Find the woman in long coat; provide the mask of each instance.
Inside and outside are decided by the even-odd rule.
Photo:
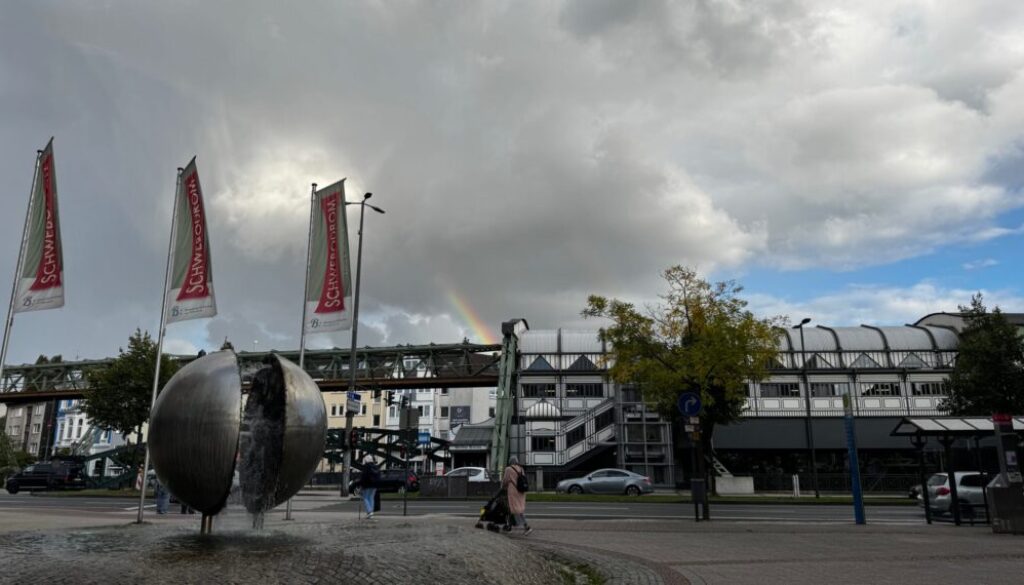
[[[525,516],[526,500],[526,494],[517,490],[517,482],[519,477],[525,475],[525,472],[519,464],[518,458],[515,455],[509,458],[509,465],[505,468],[502,480],[502,488],[506,492],[509,511],[516,519],[517,525],[522,526],[524,530],[524,534],[530,534],[532,530],[527,523]]]

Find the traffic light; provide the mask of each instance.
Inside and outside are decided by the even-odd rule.
[[[349,436],[348,449],[356,449],[358,446],[358,432],[356,429],[352,429]]]
[[[395,403],[394,396],[394,392],[390,391],[386,391],[386,403],[389,407],[394,405]]]
[[[408,395],[403,395],[401,399],[401,407],[404,408],[408,408],[410,399]]]

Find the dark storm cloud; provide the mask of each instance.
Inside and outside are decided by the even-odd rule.
[[[18,317],[11,357],[30,360],[38,352],[110,355],[136,325],[155,330],[175,169],[196,153],[207,201],[219,317],[206,323],[169,328],[180,349],[219,347],[225,336],[264,349],[296,346],[311,182],[323,185],[347,176],[350,199],[370,190],[387,215],[366,217],[361,344],[460,341],[471,325],[451,300],[461,298],[496,331],[501,320],[524,316],[536,327],[573,325],[589,292],[647,298],[666,264],[688,263],[709,271],[753,265],[846,267],[891,261],[996,231],[1000,214],[1024,204],[992,162],[1015,156],[1024,124],[1024,57],[1011,43],[1023,19],[1010,1],[988,7],[779,2],[744,5],[720,2],[525,2],[404,4],[325,1],[305,4],[187,2],[13,3],[0,15],[0,167],[8,187],[2,201],[0,274],[11,274],[34,150],[55,134],[69,301],[64,310]],[[311,346],[348,345],[344,334],[310,338]],[[353,245],[358,214],[349,212]]]

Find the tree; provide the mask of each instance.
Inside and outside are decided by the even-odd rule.
[[[148,333],[138,329],[129,339],[127,351],[119,347],[119,354],[109,366],[87,371],[89,389],[85,394],[83,408],[93,425],[101,429],[115,431],[127,436],[135,432],[141,444],[141,426],[149,418],[156,353],[156,344]],[[178,364],[163,354],[161,361],[159,388],[162,388],[178,368]]]
[[[958,355],[954,370],[946,383],[948,395],[940,407],[953,415],[975,415],[987,417],[995,413],[1024,414],[1024,337],[1018,334],[1016,326],[1009,322],[997,306],[990,313],[984,305],[982,294],[978,293],[972,297],[970,306],[959,306],[966,325],[959,335]]]
[[[661,296],[662,303],[640,310],[630,303],[595,295],[589,297],[583,316],[609,318],[612,324],[600,331],[601,339],[611,344],[609,376],[619,384],[638,384],[646,401],[670,420],[677,421],[679,417],[676,405],[679,395],[685,391],[699,393],[702,401],[701,427],[705,446],[705,458],[716,425],[730,423],[739,419],[747,396],[747,383],[767,378],[769,365],[778,355],[778,326],[786,324],[782,318],[759,319],[746,309],[747,302],[739,297],[742,287],[732,281],[711,283],[701,278],[693,269],[674,265],[662,272],[669,291]]]

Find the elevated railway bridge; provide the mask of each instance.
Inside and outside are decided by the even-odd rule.
[[[502,345],[464,343],[357,348],[356,390],[379,390],[476,387],[492,387],[497,386]],[[89,371],[108,368],[114,358],[95,360],[6,366],[0,384],[0,402],[9,406],[51,400],[82,399],[89,390]],[[324,392],[341,392],[349,389],[350,350],[346,349],[306,350],[304,368]],[[269,352],[243,352],[237,352],[243,383],[247,385],[253,374],[259,369]],[[183,366],[197,358],[192,355],[176,355],[171,358]],[[298,364],[298,351],[280,351],[276,353]]]

